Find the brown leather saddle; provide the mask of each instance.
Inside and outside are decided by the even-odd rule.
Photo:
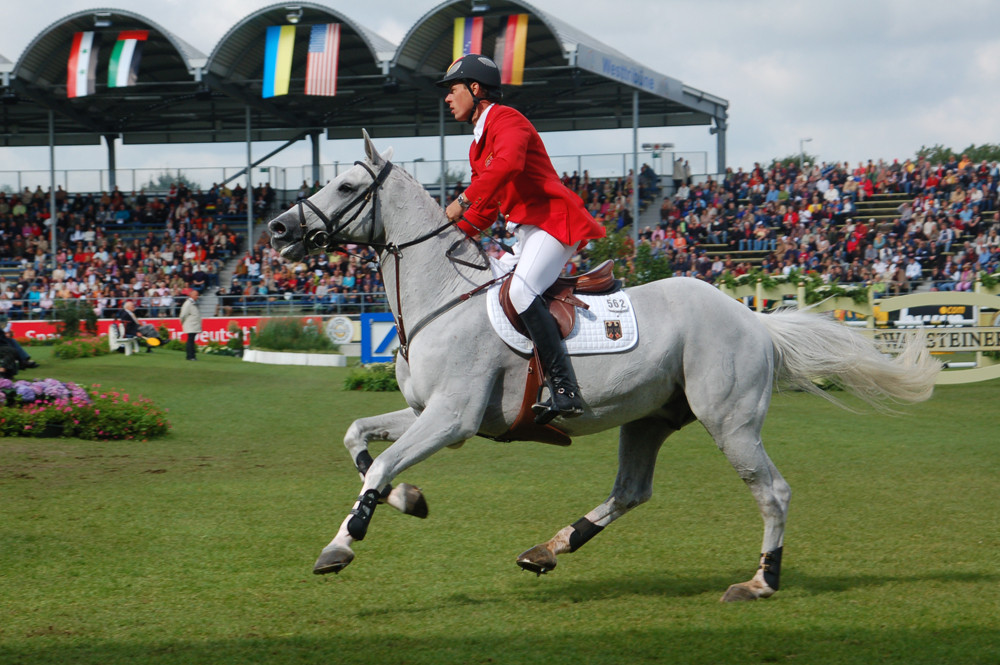
[[[550,312],[557,322],[563,340],[570,335],[574,327],[577,307],[589,309],[588,305],[573,294],[598,294],[609,293],[621,288],[621,283],[613,275],[613,261],[609,259],[590,271],[578,276],[557,278],[556,282],[542,295]],[[510,276],[501,285],[499,296],[500,304],[509,321],[519,333],[528,337],[528,333],[509,298]]]
[[[613,261],[607,260],[592,270],[575,277],[560,277],[545,293],[543,297],[558,325],[563,340],[571,333],[575,325],[576,307],[589,308],[587,304],[575,296],[576,293],[595,294],[609,293],[621,288],[621,283],[613,276]],[[502,435],[490,438],[499,441],[535,441],[563,446],[569,446],[572,440],[563,432],[550,424],[539,425],[534,422],[535,415],[531,407],[537,400],[544,381],[543,371],[536,352],[528,362],[524,394],[518,415],[509,429]],[[501,286],[499,297],[501,306],[508,319],[518,332],[528,337],[527,331],[509,299],[510,277]]]

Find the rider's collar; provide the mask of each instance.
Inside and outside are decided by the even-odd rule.
[[[474,129],[474,140],[477,144],[482,136],[484,131],[486,118],[489,112],[492,108],[494,104],[490,104],[487,108],[483,110],[478,119]]]

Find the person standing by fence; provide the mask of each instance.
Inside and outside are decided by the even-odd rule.
[[[186,360],[197,360],[195,349],[195,338],[202,330],[202,316],[198,304],[199,292],[194,289],[186,289],[185,294],[187,297],[181,308],[180,314],[179,318],[182,326],[182,330],[186,336]]]

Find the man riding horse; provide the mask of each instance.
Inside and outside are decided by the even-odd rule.
[[[550,398],[533,406],[538,424],[545,424],[557,416],[574,417],[584,413],[575,374],[560,338],[558,327],[541,296],[553,284],[581,243],[605,236],[605,229],[588,213],[580,197],[561,183],[537,131],[520,112],[499,103],[502,97],[500,72],[494,60],[473,53],[455,61],[437,85],[450,89],[445,99],[454,118],[474,126],[473,142],[470,148],[471,185],[446,208],[446,215],[472,237],[490,227],[500,214],[517,226],[515,252],[506,262],[515,264],[509,291],[510,299],[530,335],[548,380]]]

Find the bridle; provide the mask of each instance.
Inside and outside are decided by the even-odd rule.
[[[409,346],[418,331],[435,319],[459,304],[478,294],[507,277],[510,273],[494,278],[479,286],[450,300],[417,322],[410,331],[408,337],[404,324],[401,299],[400,266],[403,250],[435,237],[455,225],[458,221],[451,221],[425,234],[404,243],[377,243],[374,239],[376,224],[375,216],[378,209],[378,192],[394,166],[387,160],[378,175],[361,160],[353,163],[364,168],[372,178],[372,183],[333,217],[329,217],[307,198],[297,202],[303,247],[310,253],[321,250],[332,251],[337,250],[336,235],[359,217],[367,204],[371,203],[372,217],[368,241],[360,243],[371,247],[380,253],[380,264],[388,254],[395,258],[396,306],[396,325],[400,343],[400,352],[404,359],[408,359]],[[475,246],[483,260],[482,265],[460,259],[453,255],[469,237],[464,235],[450,246],[445,255],[452,262],[479,270],[489,270],[489,262],[485,253],[477,242]],[[324,229],[309,229],[306,222],[304,207],[308,207],[324,224]],[[353,208],[358,208],[348,220],[341,221]]]
[[[365,169],[372,177],[371,184],[333,217],[329,217],[307,198],[297,201],[300,227],[303,235],[303,247],[310,253],[320,250],[332,250],[335,245],[332,241],[337,234],[358,218],[364,209],[366,203],[371,203],[373,218],[369,233],[369,245],[373,245],[375,227],[374,218],[377,202],[378,191],[387,178],[394,166],[388,160],[377,175],[363,161],[355,161],[354,164]],[[304,206],[308,207],[323,223],[326,229],[307,229]],[[354,207],[358,208],[347,221],[340,222]]]

